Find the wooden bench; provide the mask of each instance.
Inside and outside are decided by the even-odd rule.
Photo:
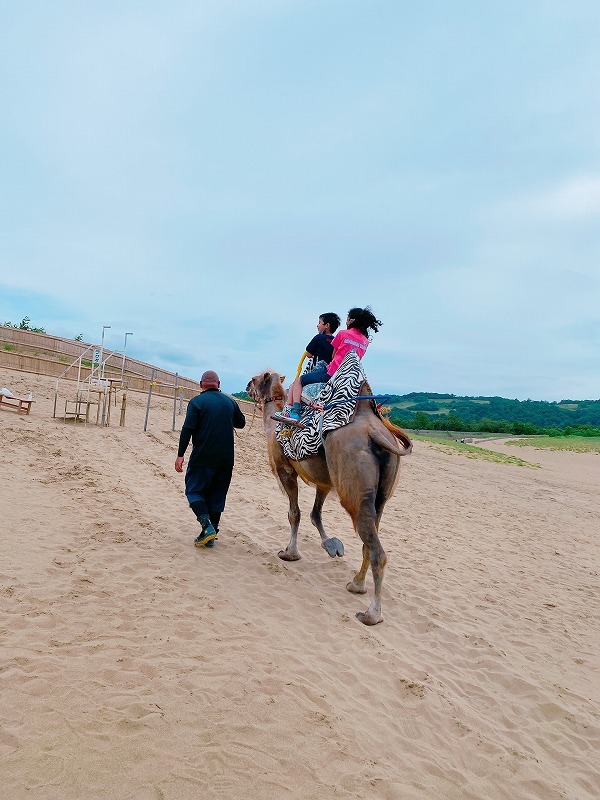
[[[29,414],[31,409],[31,404],[36,401],[30,399],[17,397],[15,396],[9,396],[0,393],[0,407],[16,410],[18,413]]]

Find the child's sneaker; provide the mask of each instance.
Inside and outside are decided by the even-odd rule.
[[[290,407],[286,405],[283,411],[272,415],[272,418],[283,423],[290,425],[299,426],[302,413],[302,408],[300,403],[294,403],[294,405]]]

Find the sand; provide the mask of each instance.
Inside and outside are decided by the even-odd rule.
[[[266,466],[261,419],[238,435],[236,470],[217,545],[211,550],[193,548],[198,526],[185,501],[182,477],[173,470],[178,434],[171,431],[172,403],[153,400],[148,433],[143,432],[145,396],[130,394],[125,428],[86,426],[52,418],[53,380],[2,369],[0,383],[18,394],[32,390],[36,401],[30,417],[0,409],[1,480],[0,597],[0,772],[3,797],[13,800],[248,798],[258,799],[379,798],[410,800],[591,800],[600,796],[599,566],[598,539],[600,456],[508,449],[509,453],[542,465],[537,469],[464,458],[419,442],[403,464],[400,487],[384,513],[380,534],[389,559],[383,594],[384,624],[368,629],[353,616],[369,602],[344,590],[360,562],[360,545],[335,497],[329,498],[323,515],[327,529],[345,542],[346,557],[335,561],[328,558],[309,519],[313,491],[301,489],[300,563],[284,564],[275,555],[288,542],[287,503]]]

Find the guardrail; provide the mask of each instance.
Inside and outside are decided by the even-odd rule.
[[[100,349],[100,345],[75,341],[0,325],[0,367],[60,378],[62,373],[67,373],[72,362],[94,349]],[[153,369],[155,369],[155,379],[162,383],[173,383],[176,373],[160,368],[156,368],[149,364],[127,356],[124,360],[124,376],[132,390],[147,392]],[[106,377],[116,378],[120,376],[123,365],[123,355],[117,351],[110,351],[105,367]],[[178,376],[178,384],[184,387],[186,400],[198,393],[200,384],[192,379]],[[81,378],[86,379],[92,371],[91,367],[81,364]],[[64,374],[65,379],[72,379],[69,375]],[[110,363],[112,357],[115,363]]]

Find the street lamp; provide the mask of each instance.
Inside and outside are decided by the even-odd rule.
[[[101,349],[100,356],[100,363],[99,370],[101,367],[101,377],[105,376],[104,375],[103,354],[104,335],[106,329],[110,329],[112,327],[109,325],[105,325],[102,329]]]
[[[124,373],[125,361],[125,357],[127,342],[127,338],[129,335],[133,335],[133,332],[126,332],[125,335],[124,347],[122,361],[121,379],[121,383],[123,383]]]

